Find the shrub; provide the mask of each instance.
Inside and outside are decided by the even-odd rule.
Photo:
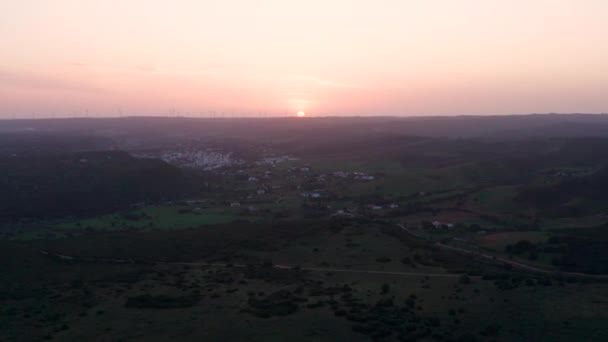
[[[469,284],[471,283],[471,279],[468,275],[464,274],[466,275],[462,275],[459,279],[459,282],[462,284]]]
[[[487,326],[479,333],[483,336],[497,336],[501,329],[502,328],[498,325],[489,325]]]
[[[155,296],[146,294],[130,297],[128,297],[125,306],[132,308],[161,309],[180,308],[191,307],[197,304],[200,300],[200,295],[194,294],[182,296],[159,295]]]

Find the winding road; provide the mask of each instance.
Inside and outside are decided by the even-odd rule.
[[[507,264],[519,269],[533,272],[559,276],[584,277],[598,279],[608,279],[608,275],[598,275],[575,272],[564,272],[544,269],[507,259],[483,253],[452,246],[430,240],[412,232],[406,228],[403,224],[397,224],[397,226],[410,235],[416,238],[421,239],[433,244],[434,246],[460,253],[470,255],[498,264]]]

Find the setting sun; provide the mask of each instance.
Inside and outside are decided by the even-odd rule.
[[[297,117],[305,117],[306,115],[306,113],[302,111],[300,111],[297,113]]]

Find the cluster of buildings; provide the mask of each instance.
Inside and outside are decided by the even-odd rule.
[[[315,190],[317,191],[309,192],[305,192],[301,193],[301,196],[305,198],[317,199],[322,197],[321,190]]]
[[[395,209],[399,207],[399,205],[395,203],[393,203],[386,205],[370,204],[366,205],[366,208],[370,210],[374,210],[391,209]]]
[[[311,171],[310,167],[291,167],[286,170],[290,173],[307,173]]]
[[[266,157],[261,160],[257,161],[256,164],[257,165],[261,166],[262,165],[276,166],[277,164],[289,161],[293,161],[297,160],[297,158],[287,155],[283,155],[279,156],[274,156]]]
[[[353,172],[337,171],[332,173],[334,177],[347,179],[350,178],[357,180],[366,181],[371,181],[375,179],[376,178],[372,175],[367,174],[362,172]]]
[[[431,223],[434,228],[439,229],[449,229],[454,228],[454,224],[450,223],[446,223],[438,221],[434,221]]]
[[[168,163],[179,167],[192,168],[202,170],[212,170],[224,167],[243,164],[243,161],[233,157],[232,152],[222,152],[211,149],[186,149],[182,150],[165,151],[158,153],[138,153],[133,155],[140,158],[159,158]]]
[[[242,164],[243,162],[233,157],[231,152],[226,153],[210,150],[195,150],[193,151],[174,151],[166,152],[161,155],[161,159],[168,163],[183,167],[193,168],[205,170],[211,170],[223,167],[236,165],[238,164]]]
[[[360,172],[354,172],[336,171],[330,174],[321,174],[317,176],[316,180],[320,183],[326,183],[329,177],[333,176],[334,178],[349,179],[360,181],[371,181],[375,180],[375,176]],[[300,172],[308,172],[310,169],[308,167],[296,169]]]

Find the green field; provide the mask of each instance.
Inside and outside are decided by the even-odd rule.
[[[185,229],[196,228],[207,225],[222,224],[229,223],[243,217],[239,215],[239,209],[231,208],[197,208],[185,206],[154,206],[131,211],[102,216],[88,219],[78,220],[73,220],[57,224],[56,227],[62,229],[72,229],[77,230],[82,229],[105,230],[140,229],[167,229],[171,230],[176,229]]]
[[[518,209],[520,209],[514,199],[517,193],[517,187],[513,186],[499,186],[488,188],[476,193],[471,198],[471,205],[482,211],[486,211],[498,213],[512,212]]]
[[[469,165],[433,169],[407,166],[401,163],[390,161],[334,161],[320,160],[309,163],[315,173],[330,173],[338,171],[353,172],[363,172],[377,177],[374,181],[361,181],[349,180],[347,185],[340,188],[341,193],[353,196],[373,194],[400,196],[408,196],[417,194],[421,192],[429,193],[451,191],[458,189],[465,189],[476,184],[465,172]]]
[[[10,274],[11,281],[1,282],[0,289],[18,300],[11,300],[0,312],[0,338],[4,340],[36,340],[49,338],[60,341],[84,340],[103,331],[104,340],[163,341],[178,339],[186,341],[226,339],[244,341],[332,341],[336,339],[358,341],[379,339],[372,334],[387,334],[385,340],[395,341],[412,328],[432,327],[426,339],[455,339],[470,333],[479,340],[514,341],[567,341],[581,337],[590,341],[604,339],[608,334],[604,321],[608,318],[605,306],[608,300],[605,283],[588,283],[541,284],[541,278],[515,272],[493,280],[473,275],[465,283],[457,273],[450,277],[445,267],[426,263],[452,264],[460,259],[464,268],[477,267],[471,260],[408,244],[372,226],[348,226],[339,231],[329,231],[321,225],[301,222],[269,228],[251,226],[247,228],[234,226],[229,232],[212,225],[209,229],[148,232],[100,232],[88,237],[21,244],[2,242],[2,255],[20,256],[0,265],[2,277]],[[104,255],[110,250],[115,258],[123,255],[173,258],[194,263],[111,264],[56,260],[33,252],[39,246],[77,256]],[[221,253],[208,258],[214,262],[238,255],[236,263],[250,263],[248,267],[209,267],[194,261],[213,250]],[[283,270],[254,265],[254,260],[269,260],[277,264],[300,264],[304,267],[321,267],[318,271]],[[408,272],[412,274],[365,274],[358,270]],[[42,268],[51,273],[41,279],[36,270]],[[279,301],[270,300],[279,293],[286,294]],[[403,264],[402,257],[409,257],[413,263]],[[528,235],[510,236],[511,240],[523,237],[532,238]],[[426,325],[431,317],[439,325]],[[134,298],[145,298],[131,305]],[[367,333],[356,332],[362,326]],[[24,329],[34,324],[38,329]]]
[[[534,232],[504,232],[488,234],[483,236],[479,237],[477,241],[480,246],[486,248],[493,250],[502,252],[507,245],[513,244],[521,240],[526,240],[530,241],[534,243],[539,242],[544,242],[548,238],[549,234],[545,232],[532,231]]]

